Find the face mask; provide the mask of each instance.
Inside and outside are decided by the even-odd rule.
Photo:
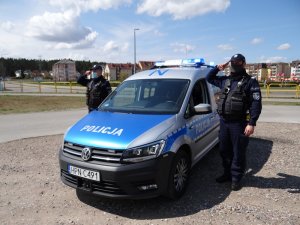
[[[96,78],[97,77],[97,73],[96,72],[92,72],[91,74],[91,78]]]
[[[239,73],[243,71],[244,69],[243,65],[236,65],[231,63],[230,65],[230,69],[232,73]]]

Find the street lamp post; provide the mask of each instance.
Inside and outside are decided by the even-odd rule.
[[[135,75],[136,71],[136,31],[140,29],[138,28],[134,28],[134,70],[133,72]]]

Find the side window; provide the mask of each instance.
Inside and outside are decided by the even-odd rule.
[[[193,112],[193,107],[199,104],[203,103],[210,104],[210,100],[209,96],[208,89],[205,79],[200,79],[202,80],[197,81],[194,86],[190,97],[188,106],[186,110],[185,117],[187,118],[193,115],[192,110]]]
[[[155,87],[147,87],[144,89],[143,98],[144,99],[146,99],[150,97],[153,97],[155,92]]]

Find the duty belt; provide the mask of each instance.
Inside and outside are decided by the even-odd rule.
[[[234,115],[222,114],[221,117],[225,120],[233,121],[240,120],[246,120],[247,116],[248,115]]]

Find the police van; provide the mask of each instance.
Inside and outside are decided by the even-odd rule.
[[[131,76],[118,86],[101,104],[98,109],[89,113],[68,129],[64,136],[64,141],[59,153],[60,172],[63,183],[74,188],[85,190],[94,194],[111,198],[149,198],[162,195],[175,199],[180,197],[185,191],[188,183],[191,168],[210,150],[218,143],[219,119],[217,112],[216,99],[219,93],[213,86],[206,82],[205,77],[211,66],[205,64],[204,59],[185,59],[179,60],[160,61],[156,63],[153,69],[137,73]]]

